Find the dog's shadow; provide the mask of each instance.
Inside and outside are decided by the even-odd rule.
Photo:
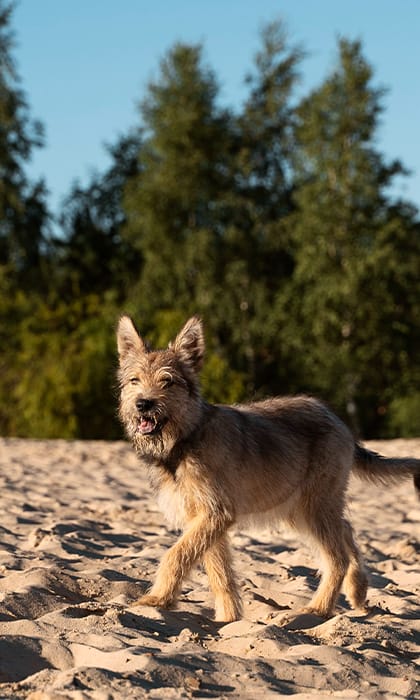
[[[159,609],[160,616],[159,618],[148,616],[142,612],[136,612],[134,605],[131,609],[123,611],[119,614],[119,621],[124,626],[153,634],[161,642],[173,642],[176,637],[187,631],[185,638],[187,642],[189,637],[193,638],[213,637],[217,635],[219,631],[226,623],[221,622],[217,622],[211,619],[211,610],[203,610],[203,614],[178,610]]]

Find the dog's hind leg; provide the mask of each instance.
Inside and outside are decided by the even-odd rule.
[[[226,535],[223,535],[206,553],[204,557],[204,565],[206,570],[210,585],[215,597],[215,620],[229,622],[240,619],[242,612],[242,604],[240,595],[232,566],[230,546]]]
[[[349,556],[350,562],[343,583],[343,587],[346,597],[353,608],[359,608],[364,606],[366,599],[368,580],[362,557],[353,537],[352,527],[348,521],[343,520],[344,532],[344,536]]]
[[[328,617],[332,614],[350,562],[348,550],[344,537],[344,524],[341,515],[335,510],[328,511],[324,510],[312,519],[310,534],[313,541],[321,554],[321,581],[306,611],[317,614],[322,617]]]

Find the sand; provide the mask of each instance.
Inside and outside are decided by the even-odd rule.
[[[294,609],[307,603],[316,583],[316,565],[309,551],[291,535],[272,530],[231,532],[245,604],[244,620],[224,625],[212,621],[212,600],[204,573],[198,568],[184,587],[178,607],[168,612],[132,605],[149,584],[163,551],[175,541],[176,533],[168,530],[147,485],[144,473],[129,445],[122,442],[77,442],[4,439],[0,441],[1,518],[0,591],[0,698],[39,700],[101,700],[143,698],[270,698],[293,695],[297,698],[420,698],[420,509],[411,482],[387,489],[352,480],[349,495],[349,513],[370,570],[369,612],[351,611],[341,597],[335,617],[324,622],[292,614]],[[420,456],[420,440],[370,443],[385,454]]]

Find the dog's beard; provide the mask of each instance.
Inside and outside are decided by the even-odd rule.
[[[134,402],[126,402],[122,400],[120,406],[120,417],[124,425],[126,434],[139,456],[147,461],[164,461],[168,459],[177,443],[186,439],[195,431],[202,417],[202,404],[199,400],[191,401],[187,404],[180,402],[172,407],[159,403],[151,410],[140,412]]]
[[[157,404],[152,410],[142,411],[137,409],[137,407],[133,407],[128,416],[129,428],[128,432],[132,435],[138,435],[146,438],[161,434],[168,421],[165,409],[161,404]]]
[[[161,412],[142,414],[136,410],[128,415],[121,415],[125,428],[126,434],[131,441],[137,453],[141,457],[164,458],[170,451],[176,439],[174,438],[169,419]]]
[[[155,435],[161,432],[166,421],[156,415],[140,415],[137,420],[136,432],[143,436]]]

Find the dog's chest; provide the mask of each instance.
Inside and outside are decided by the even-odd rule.
[[[178,529],[182,529],[188,520],[186,510],[185,496],[183,492],[172,478],[172,480],[167,479],[160,487],[157,493],[157,499],[159,508],[171,527]]]
[[[183,529],[194,514],[194,506],[192,496],[194,490],[184,474],[178,474],[174,475],[163,468],[155,467],[150,475],[151,484],[156,495],[159,508],[170,526],[176,529]]]

